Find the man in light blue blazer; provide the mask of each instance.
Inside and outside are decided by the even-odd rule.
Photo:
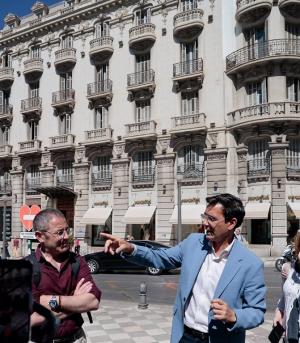
[[[157,268],[168,269],[181,267],[181,272],[175,304],[171,339],[171,343],[190,343],[194,342],[209,343],[245,343],[245,330],[256,327],[263,322],[266,308],[265,303],[265,288],[262,262],[234,237],[234,230],[241,225],[245,214],[243,203],[236,197],[227,193],[206,198],[207,206],[202,219],[206,234],[192,234],[176,246],[169,249],[161,249],[155,250],[144,247],[136,246],[124,240],[107,234],[102,235],[107,238],[105,251],[111,253],[122,253],[124,257],[136,263]]]

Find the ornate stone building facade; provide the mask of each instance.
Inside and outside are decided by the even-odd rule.
[[[268,244],[279,249],[286,243],[287,236],[298,228],[300,213],[300,136],[299,132],[300,98],[300,1],[278,0],[231,0],[225,1],[203,0],[149,0],[131,1],[70,0],[50,7],[40,2],[33,4],[31,14],[23,18],[8,13],[0,38],[0,209],[5,205],[11,210],[12,235],[18,235],[23,229],[18,216],[21,204],[37,204],[44,208],[54,205],[65,213],[69,224],[90,247],[102,245],[99,232],[104,231],[123,236],[129,234],[137,238],[153,239],[170,244],[176,241],[178,181],[181,185],[183,236],[199,229],[206,196],[228,191],[241,197],[246,206],[246,218],[243,231],[251,244]]]

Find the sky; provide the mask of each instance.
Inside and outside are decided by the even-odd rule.
[[[30,13],[31,13],[31,9],[32,5],[37,1],[35,0],[0,0],[0,29],[2,29],[4,25],[4,18],[8,13],[12,13],[17,15],[21,17]],[[41,2],[48,5],[52,5],[52,4],[60,2],[60,0],[38,0]]]

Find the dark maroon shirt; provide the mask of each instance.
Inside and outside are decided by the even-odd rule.
[[[93,285],[90,293],[94,295],[99,301],[101,297],[101,292],[97,287],[94,282],[87,264],[82,256],[80,256],[80,266],[76,281],[72,275],[72,258],[74,259],[76,255],[72,254],[61,265],[60,272],[48,262],[44,259],[39,246],[35,252],[37,260],[40,262],[41,278],[37,288],[33,283],[32,287],[33,297],[36,302],[40,302],[39,299],[41,295],[73,295],[78,281],[83,278],[87,281],[91,281]],[[65,319],[63,319],[57,329],[55,336],[57,338],[66,337],[76,332],[83,325],[83,321],[81,314],[75,313]]]

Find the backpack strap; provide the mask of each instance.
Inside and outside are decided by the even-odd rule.
[[[40,265],[36,257],[35,252],[32,252],[31,254],[25,257],[25,260],[27,260],[31,262],[33,266],[33,270],[32,279],[35,286],[36,287],[38,287],[39,284],[41,279]]]

